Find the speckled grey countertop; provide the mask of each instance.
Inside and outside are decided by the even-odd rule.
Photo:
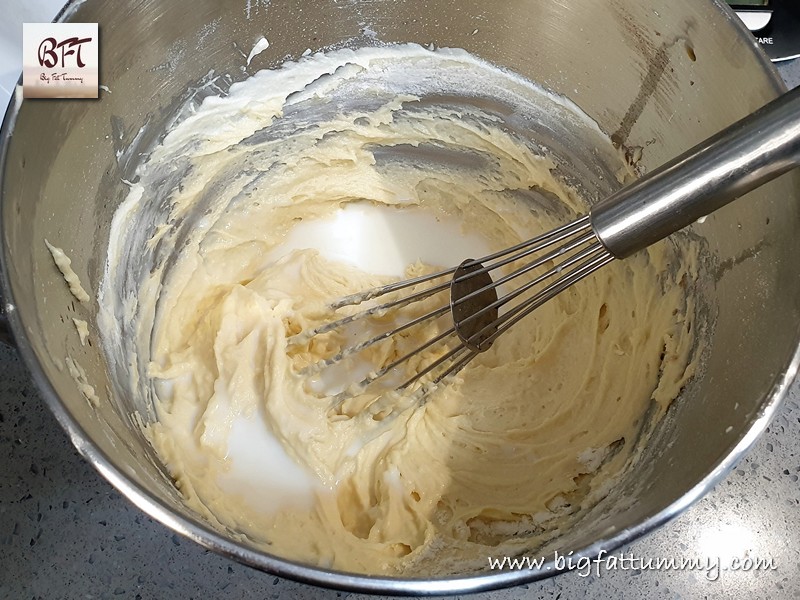
[[[358,595],[329,591],[277,578],[232,562],[183,539],[146,516],[117,493],[74,449],[39,397],[24,366],[10,348],[0,347],[0,598],[136,598],[204,599],[220,597],[241,598],[362,598]],[[495,600],[518,598],[745,598],[800,598],[800,386],[796,381],[782,410],[749,455],[711,493],[671,523],[620,551],[637,559],[678,557],[725,558],[736,556],[772,560],[776,569],[740,571],[635,569],[620,568],[587,575],[586,570],[576,570],[539,583],[471,597]],[[800,60],[779,67],[790,86],[800,85]]]

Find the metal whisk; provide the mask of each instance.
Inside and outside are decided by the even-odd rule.
[[[396,390],[408,390],[417,382],[423,395],[448,377],[454,375],[524,317],[566,289],[615,259],[622,259],[662,239],[768,181],[800,165],[800,87],[774,101],[592,207],[589,214],[559,228],[489,256],[463,261],[459,266],[341,298],[330,305],[333,311],[389,295],[388,300],[290,338],[290,344],[304,344],[315,338],[449,291],[449,302],[360,342],[341,348],[333,356],[305,368],[304,373],[317,372],[414,327],[423,327],[450,314],[453,323],[423,344],[391,360],[333,398],[334,408],[430,348],[442,347],[439,355],[396,386]],[[525,275],[525,282],[509,290],[510,282]],[[505,267],[507,272],[493,280],[491,273]]]

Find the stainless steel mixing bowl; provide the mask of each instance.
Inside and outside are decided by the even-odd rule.
[[[79,451],[133,503],[172,529],[206,546],[257,568],[303,581],[354,590],[406,593],[457,593],[512,585],[554,574],[552,561],[538,570],[474,573],[434,580],[364,577],[293,562],[253,549],[227,532],[213,530],[188,510],[130,416],[138,400],[114,389],[109,367],[97,344],[81,347],[71,317],[85,318],[96,332],[95,309],[86,310],[72,300],[43,242],[44,237],[65,248],[82,280],[95,291],[101,279],[111,216],[125,194],[141,151],[155,142],[178,107],[190,97],[211,94],[261,68],[272,67],[310,50],[390,42],[413,42],[463,48],[570,97],[622,146],[644,148],[641,165],[652,168],[780,94],[783,85],[750,36],[722,2],[707,0],[429,0],[278,0],[194,1],[145,0],[123,3],[71,1],[59,19],[101,24],[101,82],[111,90],[97,101],[12,99],[2,130],[2,256],[4,309],[17,346],[46,400]],[[713,309],[713,327],[701,333],[707,346],[703,371],[674,403],[632,474],[554,546],[577,557],[612,550],[674,517],[720,480],[769,422],[798,368],[800,217],[800,173],[791,173],[713,215],[691,231],[706,244],[709,279],[698,283]],[[82,364],[101,401],[95,409],[88,404],[62,362],[68,354]],[[263,34],[271,45],[245,69],[245,56]]]

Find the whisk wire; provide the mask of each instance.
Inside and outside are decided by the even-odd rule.
[[[573,222],[531,239],[463,265],[480,264],[483,269],[465,273],[455,281],[464,281],[514,262],[585,230],[591,231],[567,246],[537,259],[525,267],[495,283],[496,287],[545,263],[581,244],[592,237],[589,217],[585,216]],[[330,332],[355,322],[419,301],[450,288],[451,282],[447,281],[426,289],[364,310],[294,336],[290,343],[300,343],[308,340],[315,336]],[[458,267],[454,267],[427,275],[386,285],[342,298],[330,304],[331,310],[336,310],[345,306],[354,305],[455,273]],[[385,334],[380,335],[354,348],[350,348],[334,357],[325,361],[325,366],[358,352],[405,329],[445,313],[448,308],[434,311]],[[504,259],[485,266],[489,262],[504,257]],[[458,303],[466,301],[474,296],[467,298],[459,299]]]
[[[456,333],[455,326],[438,335],[374,373],[369,375],[355,385],[357,390],[363,390],[374,381],[382,377],[398,366],[431,346]],[[446,361],[457,356],[465,350],[466,346],[461,344],[424,369],[395,388],[402,391]],[[347,400],[353,396],[353,392],[348,389],[335,395],[331,405],[332,409],[337,410]],[[449,369],[433,380],[431,384],[438,384],[445,376],[462,362],[466,363],[473,357],[470,355],[469,359],[458,361]]]
[[[449,360],[453,360],[461,354],[469,349],[462,343],[449,351],[420,371],[416,373],[397,388],[399,390],[407,389],[412,384],[433,371],[441,365]],[[436,379],[431,383],[438,383],[445,375],[440,375],[438,379]],[[478,353],[474,351],[469,351],[469,355]]]
[[[591,257],[575,269],[567,273],[539,292],[502,315],[492,323],[473,333],[461,347],[466,349],[466,343],[473,342],[480,350],[473,351],[466,358],[459,361],[435,379],[432,383],[436,384],[440,382],[446,377],[457,374],[461,370],[484,349],[489,347],[497,338],[526,316],[563,291],[603,266],[615,259],[599,242],[581,253],[583,258]],[[562,271],[566,264],[552,269],[538,278],[540,282],[549,277]],[[580,260],[576,255],[571,262],[571,264]],[[485,306],[481,311],[488,310]],[[416,376],[412,381],[420,378]]]
[[[574,221],[537,236],[474,261],[484,263],[513,254],[516,256],[501,263],[495,263],[495,268],[505,265],[571,236],[577,232],[591,229],[589,216],[587,215]],[[341,298],[330,305],[331,309],[335,310],[350,305],[356,305],[378,297],[439,278],[452,275],[459,267],[452,267],[432,273],[378,287]],[[450,286],[448,282],[425,291],[430,295]],[[475,276],[470,273],[465,278]],[[400,303],[402,299],[394,302]],[[392,302],[392,306],[398,305]],[[331,323],[332,328],[336,325]]]
[[[413,319],[398,326],[391,330],[379,334],[361,343],[341,349],[338,353],[331,357],[308,366],[302,370],[302,374],[306,375],[320,370],[342,360],[367,348],[426,321],[442,315],[450,310],[448,306],[445,306]],[[331,330],[319,331],[318,333],[323,333]]]
[[[515,306],[507,312],[500,316],[494,324],[497,330],[487,338],[487,342],[494,340],[523,318],[563,291],[603,266],[611,262],[616,258],[610,254],[598,243],[598,247],[592,248],[591,257],[576,268],[561,277],[530,298]]]
[[[454,306],[472,299],[488,289],[497,288],[533,270],[562,255],[583,245],[592,240],[594,236],[590,233],[583,236],[555,251],[550,252],[490,284],[453,301]],[[597,251],[597,243],[581,251],[577,254],[567,258],[564,262],[511,292],[462,319],[459,323],[466,323],[479,317],[492,309],[501,307],[529,290],[540,283],[590,254]],[[484,268],[484,272],[494,270],[497,266],[491,265]]]
[[[431,375],[418,391],[422,398],[446,378],[455,375],[513,325],[565,289],[614,259],[597,238],[587,215],[559,228],[479,259],[470,259],[455,267],[351,295],[332,303],[332,309],[355,305],[441,278],[451,276],[448,280],[360,311],[290,338],[290,343],[301,343],[315,336],[333,331],[366,318],[378,316],[450,289],[450,304],[433,309],[359,343],[341,349],[333,356],[306,367],[300,372],[307,374],[328,367],[373,345],[451,312],[453,325],[364,378],[353,387],[334,396],[333,407],[338,408],[358,390],[364,390],[375,381],[436,344],[443,344],[446,351],[395,388],[402,391]],[[498,298],[495,292],[490,298],[485,294],[556,260],[560,262]],[[489,278],[488,273],[528,257],[541,253],[496,280]],[[552,283],[500,314],[496,311],[557,276]],[[455,285],[476,277],[484,277],[471,286]],[[451,348],[447,339],[454,337],[460,342]]]
[[[504,249],[475,260],[474,263],[485,264],[506,256],[513,255],[509,258],[491,264],[495,268],[506,265],[575,235],[580,232],[592,230],[588,215],[569,223]]]

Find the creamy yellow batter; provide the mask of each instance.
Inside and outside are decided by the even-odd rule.
[[[629,459],[649,408],[661,416],[693,372],[693,304],[680,282],[694,263],[669,242],[610,266],[566,292],[517,325],[450,382],[418,403],[366,393],[331,414],[331,398],[298,369],[332,353],[345,339],[288,347],[286,337],[332,319],[328,301],[391,280],[307,249],[279,250],[297,224],[330,218],[347,205],[381,206],[460,224],[465,235],[478,236],[494,251],[585,214],[586,205],[577,192],[556,176],[557,164],[547,153],[480,108],[425,101],[424,76],[455,72],[453,83],[508,76],[460,51],[428,51],[414,45],[320,54],[275,71],[258,73],[222,98],[211,98],[174,128],[139,170],[139,179],[115,218],[101,298],[101,330],[121,386],[153,402],[145,430],[189,505],[212,524],[280,556],[360,573],[419,576],[486,568],[486,557],[533,550],[601,496]],[[362,360],[375,368],[436,333],[433,326],[372,349]],[[443,265],[410,258],[406,276]],[[533,188],[558,201],[549,207],[526,200]],[[575,109],[538,90],[557,111]],[[403,94],[383,82],[404,77]],[[532,95],[536,89],[513,78],[513,85]],[[400,158],[385,158],[385,149],[395,150]],[[413,159],[415,148],[428,162]]]

